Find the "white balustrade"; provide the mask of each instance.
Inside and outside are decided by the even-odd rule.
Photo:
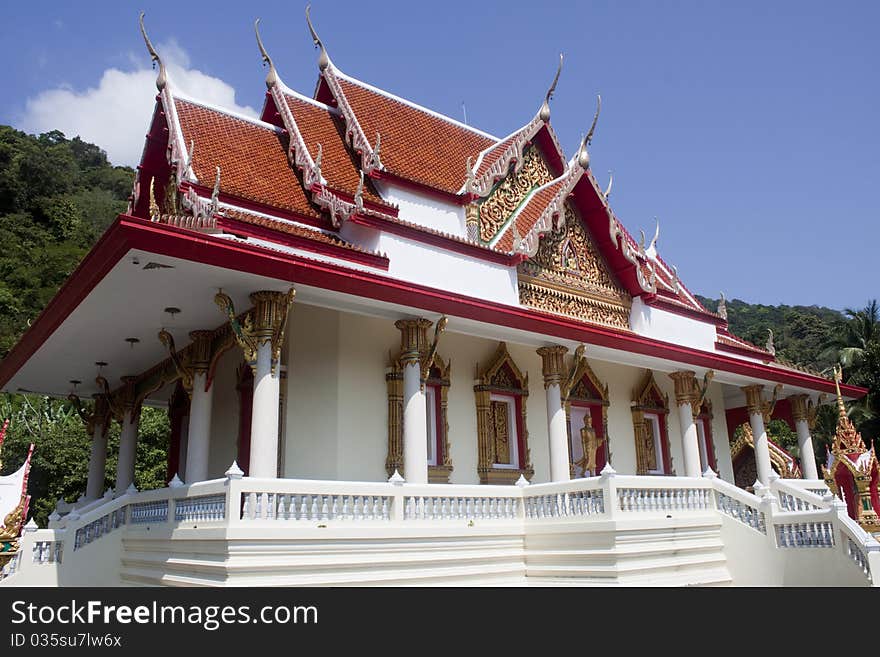
[[[858,566],[869,580],[871,579],[871,572],[868,558],[863,548],[851,538],[847,536],[846,541],[847,554]]]
[[[832,523],[827,522],[803,522],[774,524],[777,547],[782,548],[833,548],[835,544]]]
[[[45,541],[36,541],[33,546],[32,553],[32,559],[33,563],[45,564],[58,563],[62,563],[63,551],[63,541]]]
[[[766,534],[766,518],[764,512],[759,509],[757,504],[753,504],[721,492],[716,492],[716,507],[718,511],[762,533]]]
[[[258,492],[244,490],[240,495],[242,513],[239,518],[244,521],[265,520],[290,521],[355,521],[390,520],[391,502],[391,495],[369,495],[347,494]]]
[[[163,500],[149,501],[130,505],[130,523],[134,525],[141,524],[149,524],[162,523],[166,522],[168,518],[169,500],[165,499]]]
[[[226,499],[224,495],[217,494],[215,495],[206,495],[176,500],[174,517],[177,522],[183,522],[196,521],[201,522],[226,520]]]

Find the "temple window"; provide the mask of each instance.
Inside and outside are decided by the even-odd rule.
[[[657,385],[651,370],[647,370],[643,380],[633,394],[633,401],[631,407],[636,445],[637,467],[637,474],[642,475],[648,474],[675,475],[672,466],[668,434],[668,397]]]
[[[501,342],[490,362],[485,367],[477,369],[477,383],[474,387],[477,413],[478,445],[478,473],[481,483],[515,483],[522,474],[530,479],[534,472],[530,462],[526,416],[526,402],[528,394],[528,375],[522,373],[508,353],[506,344]]]
[[[580,363],[574,374],[574,382],[567,395],[565,407],[568,423],[571,469],[572,477],[597,476],[607,462],[607,409],[609,405],[607,385],[602,384],[584,359]]]

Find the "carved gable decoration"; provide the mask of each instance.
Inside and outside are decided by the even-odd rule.
[[[584,358],[578,364],[573,377],[574,382],[567,396],[567,400],[571,400],[583,402],[599,402],[606,406],[609,404],[608,399],[608,386],[600,381]]]
[[[668,412],[668,395],[662,391],[656,382],[652,370],[648,369],[640,384],[633,393],[633,406],[638,409],[662,413]]]
[[[572,203],[566,202],[564,208],[564,220],[558,229],[544,235],[535,256],[519,265],[519,297],[523,305],[593,323],[629,330],[629,317],[632,299],[613,277]]]
[[[516,209],[521,205],[531,191],[540,186],[552,181],[554,177],[537,147],[529,145],[524,149],[522,166],[517,170],[513,168],[505,178],[493,187],[486,198],[475,202],[467,207],[468,221],[477,223],[479,227],[479,238],[481,242],[488,243],[497,235]]]

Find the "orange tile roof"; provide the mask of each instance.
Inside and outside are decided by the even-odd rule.
[[[344,121],[328,108],[324,109],[313,102],[309,102],[285,92],[284,97],[313,159],[317,156],[317,145],[321,144],[322,151],[321,172],[330,187],[354,197],[359,183],[359,169],[344,141]],[[364,199],[383,205],[388,206],[375,191],[370,180],[366,177],[364,187]]]
[[[381,134],[380,158],[386,169],[397,176],[454,194],[458,192],[465,180],[467,157],[476,158],[480,152],[495,144],[497,140],[373,90],[339,74],[338,82],[367,139],[373,144],[377,133]]]
[[[221,168],[221,192],[234,196],[314,218],[320,219],[322,215],[310,202],[299,180],[288,164],[286,153],[288,142],[287,136],[270,126],[253,122],[186,100],[177,98],[175,104],[185,143],[194,142],[193,170],[200,184],[210,188],[214,183],[217,165]]]

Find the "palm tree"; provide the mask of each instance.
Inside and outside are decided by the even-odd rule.
[[[876,299],[869,302],[863,309],[857,310],[848,308],[843,312],[850,318],[843,326],[843,330],[830,342],[828,350],[837,351],[837,360],[844,369],[858,368],[865,358],[867,351],[874,342],[880,340],[880,308]]]

